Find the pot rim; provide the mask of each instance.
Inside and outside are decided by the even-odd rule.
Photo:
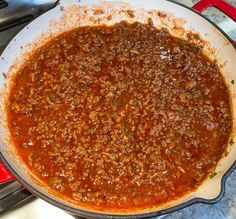
[[[0,152],[0,158],[5,166],[14,177],[27,189],[35,195],[40,198],[47,202],[68,212],[75,215],[92,218],[107,219],[115,218],[120,219],[134,219],[149,218],[163,215],[185,208],[194,204],[200,203],[207,204],[214,204],[221,200],[225,192],[226,181],[229,176],[236,168],[236,159],[234,162],[229,168],[223,175],[221,179],[220,192],[218,196],[212,199],[198,198],[197,197],[185,202],[175,206],[161,210],[154,211],[149,213],[125,214],[124,215],[120,214],[118,215],[93,212],[76,208],[77,207],[72,207],[57,201],[44,194],[36,189],[19,176],[18,174],[8,163],[1,151]],[[174,2],[171,0],[165,0],[171,3],[176,4],[185,8],[198,15],[210,23],[214,27],[229,41],[232,46],[236,49],[236,45],[230,37],[218,26],[212,21],[200,13],[196,11],[192,8],[190,8],[178,2]],[[0,53],[0,57],[8,45],[19,32],[17,32],[8,40],[4,46],[2,51]],[[59,1],[55,6],[55,7],[48,10],[48,11],[53,9],[58,6]],[[31,20],[31,22],[36,19],[40,17],[42,15]]]

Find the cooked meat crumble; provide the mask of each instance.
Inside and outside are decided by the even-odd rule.
[[[51,188],[76,201],[81,205],[99,209],[115,209],[122,210],[154,207],[180,197],[197,188],[214,168],[226,149],[229,136],[232,130],[232,120],[230,108],[230,99],[227,87],[216,63],[209,60],[202,52],[201,48],[194,44],[174,37],[165,29],[158,30],[151,25],[138,23],[130,24],[122,22],[113,26],[81,27],[65,33],[51,40],[35,52],[24,64],[14,79],[9,98],[8,117],[12,140],[19,154],[30,170]]]

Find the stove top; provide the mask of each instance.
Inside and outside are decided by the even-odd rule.
[[[0,184],[0,217],[4,219],[24,219],[28,217],[35,219],[48,219],[55,218],[66,219],[81,218],[79,217],[75,217],[58,208],[55,207],[40,199],[35,197],[25,189],[16,181],[12,181],[4,184]],[[0,52],[11,38],[27,24],[33,19],[48,10],[54,7],[57,1],[55,0],[0,0]],[[203,12],[203,14],[212,20],[230,36],[234,40],[236,40],[236,23],[224,15],[216,9],[210,8]],[[190,7],[199,0],[172,0],[186,5]],[[236,6],[236,0],[227,0],[231,3]]]

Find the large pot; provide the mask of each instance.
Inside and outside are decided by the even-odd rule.
[[[228,155],[222,158],[218,164],[216,169],[217,175],[213,179],[208,178],[204,182],[197,190],[188,194],[181,198],[155,208],[136,212],[109,212],[97,211],[78,206],[71,201],[65,199],[54,193],[35,176],[32,174],[21,160],[14,148],[10,140],[9,131],[6,124],[5,102],[9,91],[10,80],[16,70],[27,57],[33,49],[38,47],[52,37],[62,32],[81,25],[97,25],[103,23],[112,24],[124,19],[131,22],[137,20],[141,22],[147,22],[147,17],[152,17],[154,24],[158,27],[166,27],[173,34],[180,37],[186,37],[187,32],[192,31],[200,34],[201,38],[205,40],[204,47],[204,51],[212,58],[217,60],[227,83],[232,97],[233,131],[231,138],[235,138],[236,119],[236,84],[232,83],[236,80],[236,51],[233,42],[217,27],[204,17],[197,13],[210,6],[215,6],[222,10],[236,21],[236,9],[225,2],[221,0],[201,0],[192,10],[182,5],[165,0],[121,0],[123,1],[108,0],[101,2],[97,0],[92,0],[70,1],[66,0],[60,2],[57,6],[34,20],[15,36],[6,47],[0,58],[1,73],[7,73],[7,78],[4,74],[0,74],[0,102],[1,106],[0,113],[0,156],[6,168],[0,162],[0,182],[15,178],[24,186],[35,195],[54,205],[63,209],[73,214],[91,218],[115,218],[132,218],[141,218],[161,215],[170,212],[177,210],[195,203],[214,203],[220,199],[224,193],[225,181],[227,177],[233,170],[236,166],[236,142],[232,145],[228,145]],[[135,17],[127,15],[124,11],[130,9],[134,10]],[[97,13],[99,10],[94,9],[102,9],[103,13]],[[164,13],[156,13],[156,11],[163,11]],[[112,19],[106,19],[111,14]]]

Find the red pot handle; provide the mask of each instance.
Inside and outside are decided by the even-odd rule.
[[[2,183],[12,180],[16,179],[9,173],[9,172],[4,165],[0,159],[0,183]]]
[[[224,0],[200,0],[199,2],[195,4],[192,8],[200,13],[209,7],[215,7],[225,14],[229,16],[230,18],[236,22],[236,7],[235,7]],[[235,44],[236,46],[236,41]]]

